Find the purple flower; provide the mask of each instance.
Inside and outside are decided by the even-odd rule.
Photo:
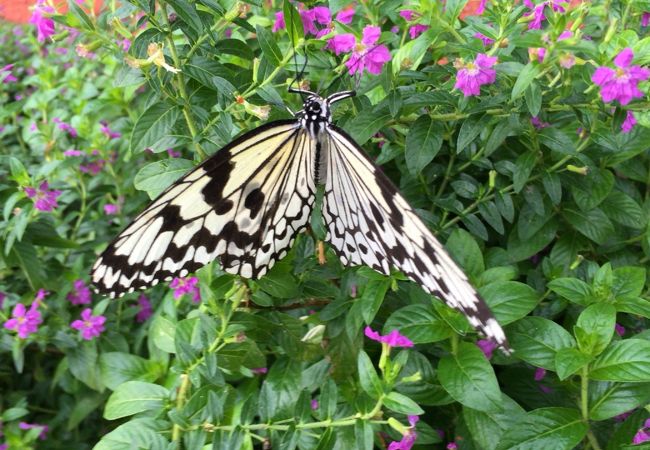
[[[55,117],[51,120],[58,125],[58,128],[69,133],[71,137],[75,138],[79,136],[76,129],[69,124],[62,121],[57,117]]]
[[[259,367],[261,368],[254,368],[250,369],[251,371],[252,372],[256,374],[264,374],[268,373],[268,368],[264,367]]]
[[[319,403],[317,399],[312,399],[310,403],[311,409],[313,410],[317,410],[319,406]]]
[[[7,296],[5,292],[0,291],[0,309],[2,309],[4,305],[4,302]]]
[[[55,33],[54,22],[51,18],[43,16],[45,14],[52,14],[56,12],[52,7],[45,4],[44,0],[39,0],[35,6],[29,22],[35,25],[37,29],[37,38],[39,42],[42,42]]]
[[[31,424],[24,422],[20,422],[19,424],[19,428],[23,430],[27,430],[36,428],[37,429],[41,429],[39,435],[39,439],[44,440],[46,439],[49,428],[47,425],[34,423],[35,424]]]
[[[388,335],[382,336],[378,332],[374,331],[367,325],[364,331],[365,336],[372,340],[385,344],[386,344],[390,347],[406,347],[404,348],[413,347],[414,343],[406,337],[400,334],[398,330],[391,331]]]
[[[336,20],[341,23],[344,24],[349,24],[352,22],[354,14],[355,14],[355,8],[354,4],[350,4],[352,5],[347,6],[339,11],[336,16]]]
[[[114,215],[118,213],[120,208],[119,204],[112,204],[108,203],[110,204],[105,204],[103,208],[106,215]]]
[[[536,116],[532,116],[530,120],[532,125],[537,129],[542,129],[550,126],[550,123],[546,122],[543,121]]]
[[[153,313],[153,309],[151,304],[148,298],[143,294],[138,298],[138,304],[139,310],[135,317],[137,322],[141,323],[146,321],[147,319],[151,317]]]
[[[478,32],[474,34],[474,37],[480,39],[483,43],[484,46],[488,46],[491,45],[495,42],[494,39],[488,37]]]
[[[49,190],[49,185],[47,181],[43,181],[38,188],[28,187],[24,187],[24,191],[29,198],[33,199],[36,209],[42,211],[47,212],[51,211],[58,206],[57,199],[61,194],[61,191],[57,190]]]
[[[408,31],[411,38],[411,39],[415,39],[416,38],[425,31],[431,28],[427,25],[420,24],[416,24],[412,26],[411,26]]]
[[[42,304],[42,302],[45,298],[45,297],[49,295],[50,293],[44,289],[43,290],[42,288],[37,291],[37,295],[35,297],[34,302],[38,305]]]
[[[621,130],[623,133],[627,133],[631,132],[633,128],[637,123],[636,119],[632,111],[627,111],[626,117],[621,126]],[[619,331],[619,327],[622,329],[622,333],[624,333],[625,329],[616,323],[616,332],[622,335]]]
[[[638,89],[638,83],[647,80],[650,76],[650,70],[637,66],[630,66],[634,56],[633,51],[629,48],[625,48],[615,57],[614,63],[618,69],[602,66],[597,68],[592,77],[592,81],[601,88],[600,94],[604,102],[619,101],[621,105],[626,105],[634,98],[638,98],[643,97],[643,93]]]
[[[121,137],[121,133],[110,129],[107,121],[102,120],[100,123],[101,127],[100,128],[101,132],[106,135],[109,140]]]
[[[35,301],[31,306],[29,310],[21,303],[16,304],[12,312],[12,318],[3,323],[5,328],[11,330],[16,331],[19,338],[26,339],[29,335],[38,332],[38,327],[42,322],[42,317],[40,311],[37,310],[39,302]]]
[[[474,62],[470,62],[466,64],[457,61],[455,65],[458,70],[456,82],[454,87],[462,91],[465,96],[480,95],[480,85],[491,84],[496,80],[496,72],[492,67],[496,64],[497,58],[489,56],[485,54],[478,54]]]
[[[185,278],[175,277],[170,284],[170,288],[174,289],[174,293],[173,295],[176,300],[185,294],[190,294],[193,302],[197,303],[201,301],[200,290],[198,284],[198,277],[193,277]]]
[[[446,449],[449,450],[456,450],[458,447],[456,443],[455,442],[451,442],[447,444]]]
[[[375,45],[379,38],[381,33],[380,28],[375,26],[366,26],[363,30],[363,36],[360,42],[356,42],[352,46],[349,35],[342,38],[335,36],[328,41],[328,47],[335,49],[336,53],[352,51],[351,56],[345,64],[348,68],[349,74],[363,73],[364,69],[373,74],[380,74],[385,63],[391,60],[390,52],[386,46],[382,45]]]
[[[102,170],[106,163],[105,159],[96,159],[90,161],[85,164],[79,164],[79,170],[83,173],[89,173],[93,175],[97,175]]]
[[[650,441],[650,430],[648,430],[650,427],[650,419],[646,419],[646,420],[643,427],[638,430],[633,439],[633,444],[640,444],[645,442]]]
[[[273,24],[272,29],[273,32],[277,32],[281,30],[286,28],[283,12],[279,11],[275,13],[275,20]]]
[[[535,5],[530,1],[524,0],[524,4],[531,10],[523,15],[526,16],[533,16],[532,20],[528,25],[528,29],[541,29],[541,24],[543,20],[545,20],[544,10],[546,2],[542,3],[539,5]]]
[[[67,294],[66,298],[74,305],[89,304],[91,303],[91,294],[90,290],[83,280],[79,279],[73,282],[74,290]]]
[[[621,325],[617,323],[615,325],[615,331],[621,338],[625,333],[625,328]]]
[[[326,48],[333,50],[336,55],[349,52],[353,49],[356,43],[356,39],[354,35],[350,33],[336,35],[329,39],[327,43]]]
[[[69,149],[63,152],[63,154],[64,156],[69,157],[83,156],[84,154],[84,152],[79,150],[73,149]]]
[[[8,444],[6,443],[2,443],[4,444],[0,444],[0,450],[8,450]]]
[[[546,374],[546,370],[542,368],[537,368],[534,375],[534,380],[536,381],[540,381],[544,378]]]
[[[399,15],[407,21],[411,21],[415,18],[419,16],[418,15],[415,11],[407,9],[408,10],[403,10],[399,12]]]
[[[529,48],[528,50],[529,58],[531,62],[537,62],[541,63],[543,62],[546,55],[546,49],[542,47],[540,48]]]
[[[117,44],[124,52],[128,52],[128,49],[129,51],[131,45],[131,41],[130,40],[125,38],[126,39],[118,40],[117,39]]]
[[[413,446],[417,437],[417,434],[415,430],[415,424],[419,421],[419,417],[414,415],[409,415],[408,419],[410,427],[402,437],[401,441],[392,441],[388,447],[388,450],[410,450]]]
[[[643,27],[647,27],[650,23],[650,12],[644,12],[642,15],[641,22],[641,26]]]
[[[487,2],[487,0],[481,0],[478,7],[475,12],[477,15],[481,15],[484,13]]]
[[[574,66],[576,61],[575,56],[571,53],[563,53],[559,58],[559,60],[560,66],[566,69],[569,69]]]
[[[105,329],[104,325],[107,318],[101,315],[93,316],[91,308],[85,308],[81,314],[81,320],[76,320],[71,323],[71,327],[77,330],[81,331],[82,338],[86,340],[91,340],[95,337],[98,337]]]
[[[0,78],[2,82],[6,84],[6,83],[15,82],[17,81],[17,78],[13,75],[11,71],[14,65],[15,64],[10,64],[0,68]]]
[[[497,346],[493,341],[481,339],[476,342],[477,345],[484,354],[487,359],[491,359],[492,356],[494,351],[497,347]]]
[[[172,148],[168,148],[167,151],[168,155],[172,158],[177,158],[181,156],[181,152],[179,151],[177,151]]]

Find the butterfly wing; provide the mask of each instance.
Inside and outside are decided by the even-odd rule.
[[[113,296],[154,285],[177,275],[185,276],[218,257],[224,270],[249,278],[259,278],[280,258],[284,256],[298,233],[306,227],[313,207],[315,188],[313,176],[314,158],[314,142],[294,119],[269,123],[245,134],[228,145],[170,186],[143,211],[103,252],[93,267],[91,278],[99,292]]]
[[[469,282],[466,276],[404,199],[389,179],[367,157],[361,148],[345,132],[330,124],[325,141],[325,191],[323,203],[323,215],[328,231],[327,241],[332,245],[344,265],[367,265],[384,274],[389,275],[391,266],[398,269],[429,292],[444,300],[448,305],[462,312],[474,327],[507,351],[508,347],[505,335],[486,304]]]

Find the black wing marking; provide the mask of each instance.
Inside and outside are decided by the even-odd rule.
[[[298,233],[306,228],[315,198],[314,167],[314,142],[295,119],[270,123],[244,134],[170,186],[141,213],[104,251],[93,266],[91,278],[99,292],[113,296],[154,285],[177,275],[185,276],[218,257],[225,271],[249,278],[259,278],[280,258],[284,256]]]
[[[369,160],[362,149],[343,131],[331,124],[327,130],[328,137],[323,141],[327,144],[326,159],[325,192],[323,204],[323,215],[328,231],[327,241],[332,245],[344,265],[367,265],[384,274],[390,274],[390,266],[395,267],[430,293],[436,295],[452,307],[462,312],[473,326],[505,350],[509,350],[506,338],[502,329],[483,300],[469,282],[466,276],[404,199],[393,184],[374,163]]]

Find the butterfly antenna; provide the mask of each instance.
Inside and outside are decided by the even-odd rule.
[[[291,42],[293,49],[293,57],[294,65],[296,73],[289,86],[288,91],[294,93],[300,93],[303,103],[305,100],[304,92],[300,88],[299,83],[297,89],[293,87],[295,83],[301,79],[306,69],[307,63],[307,55],[305,50],[304,55],[304,62],[302,67],[300,71],[298,71],[297,55],[298,51],[296,45],[294,33],[289,30],[293,30],[294,26],[294,19],[293,8],[291,8],[292,14],[291,12],[289,20],[291,29],[287,28],[287,32],[289,33]]]

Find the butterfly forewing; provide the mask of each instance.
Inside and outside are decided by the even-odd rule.
[[[96,261],[91,275],[93,282],[100,292],[114,296],[153,285],[162,280],[192,272],[218,257],[224,270],[250,278],[261,277],[290,247],[297,233],[305,228],[312,210],[315,188],[313,176],[314,158],[314,142],[296,120],[269,123],[241,136],[172,185],[155,200],[114,240]]]
[[[505,335],[488,308],[461,270],[400,194],[390,180],[366,157],[364,152],[346,133],[331,124],[327,130],[327,140],[325,190],[323,202],[323,216],[328,232],[327,240],[333,247],[343,263],[349,265],[367,265],[389,276],[391,267],[397,268],[427,291],[439,297],[452,307],[462,312],[473,326],[501,346],[508,348]]]

